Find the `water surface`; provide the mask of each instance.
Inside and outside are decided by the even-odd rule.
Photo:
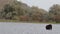
[[[1,23],[0,21],[0,34],[60,34],[60,24],[52,24],[52,30],[46,30],[45,27],[47,24],[39,24],[27,23]]]

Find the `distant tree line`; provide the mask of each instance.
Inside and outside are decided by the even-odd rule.
[[[8,4],[6,4],[2,10],[1,12],[0,10],[0,19],[10,20],[14,20],[25,21],[32,21],[36,22],[34,21],[39,22],[57,22],[55,23],[60,22],[60,5],[59,4],[55,4],[49,8],[49,11],[47,11],[41,8],[39,8],[35,6],[30,7],[26,4],[21,2],[15,1],[15,2]]]

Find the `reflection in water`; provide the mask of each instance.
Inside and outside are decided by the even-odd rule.
[[[58,24],[51,24],[53,25],[52,30],[46,30],[45,27],[47,24],[38,24],[26,23],[0,23],[0,34],[60,34],[60,25]]]

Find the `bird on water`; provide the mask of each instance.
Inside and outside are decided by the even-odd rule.
[[[53,25],[50,24],[46,25],[46,30],[52,30],[52,26]]]

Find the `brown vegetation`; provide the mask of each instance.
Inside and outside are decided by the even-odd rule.
[[[60,22],[60,5],[56,4],[55,4],[51,7],[50,8],[49,12],[48,12],[45,10],[41,8],[39,8],[35,6],[29,7],[27,4],[13,0],[3,0],[5,1],[1,0],[0,5],[0,7],[3,7],[3,8],[0,13],[0,19],[3,19],[8,20],[6,19],[10,20],[14,20],[25,21],[33,21],[37,22],[35,21],[42,22],[48,22],[52,21],[53,23],[53,21],[58,22]],[[2,2],[2,6],[1,4]],[[1,9],[2,8],[0,8],[0,9]]]

